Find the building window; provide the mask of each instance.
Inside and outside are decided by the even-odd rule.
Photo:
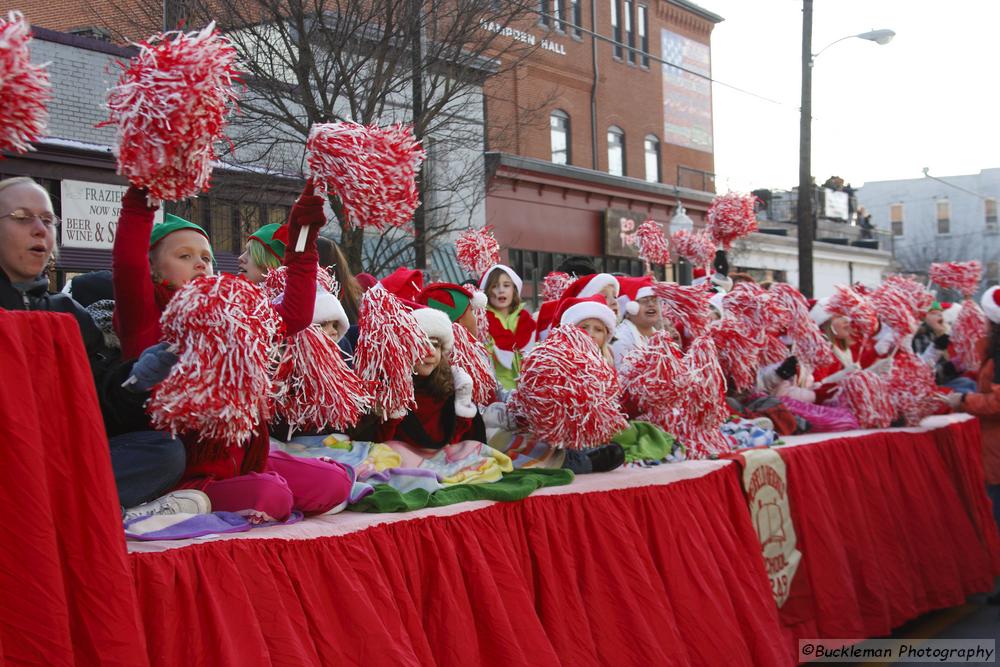
[[[636,59],[635,48],[635,34],[633,26],[633,0],[624,0],[624,22],[626,41],[629,48],[628,53],[628,58],[629,62],[634,64]]]
[[[614,58],[623,59],[622,34],[621,24],[619,16],[619,0],[611,0],[611,23],[614,43],[613,50]]]
[[[986,230],[994,232],[998,230],[997,200],[993,198],[988,198],[984,200],[985,216],[985,222]]]
[[[639,4],[637,7],[637,27],[639,35],[639,45],[641,56],[641,65],[644,67],[649,67],[649,55],[647,8],[646,5]]]
[[[565,26],[563,12],[563,0],[550,0],[551,12],[553,19],[553,27],[559,30],[564,30]]]
[[[654,135],[646,135],[644,142],[645,174],[645,180],[648,182],[658,183],[661,179],[660,168],[660,150],[658,138]]]
[[[950,234],[950,206],[948,200],[937,200],[936,205],[937,234],[942,235]]]
[[[893,236],[899,237],[903,236],[903,204],[900,203],[890,205],[890,218],[891,228]]]
[[[539,15],[539,24],[546,26],[551,26],[551,18],[548,11],[548,4],[549,0],[540,0],[538,9]]]
[[[987,288],[992,287],[1000,283],[1000,262],[994,261],[986,262],[986,275],[985,277],[986,281],[985,285]]]
[[[578,37],[582,37],[582,9],[581,0],[570,0],[570,19],[572,23],[574,36]]]
[[[607,137],[608,143],[608,171],[610,175],[625,176],[625,135],[623,130],[616,126],[612,126],[608,131]]]
[[[550,115],[551,161],[556,164],[570,164],[570,123],[568,114],[560,110],[556,110]]]

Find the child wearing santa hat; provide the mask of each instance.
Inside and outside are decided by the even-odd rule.
[[[620,286],[618,280],[610,274],[604,273],[599,273],[582,276],[573,281],[562,294],[561,299],[574,298],[588,298],[595,295],[600,295],[604,297],[606,306],[612,310],[616,317],[620,316],[618,300],[620,292]]]
[[[625,356],[635,348],[645,346],[647,341],[662,325],[662,318],[658,298],[654,295],[652,277],[646,276],[641,278],[625,277],[617,277],[620,287],[619,312],[625,312],[624,316],[616,331],[614,340],[611,345],[616,368],[620,368]]]
[[[122,343],[123,355],[140,356],[135,366],[139,371],[155,366],[155,372],[138,372],[143,379],[132,386],[139,391],[147,391],[166,377],[176,358],[161,340],[160,315],[177,290],[196,277],[213,275],[211,244],[201,226],[168,214],[163,225],[152,225],[156,206],[149,204],[146,192],[133,186],[125,193],[113,248],[113,282],[116,295],[115,326]],[[183,434],[188,461],[178,488],[199,490],[208,495],[213,509],[243,513],[256,522],[288,519],[294,507],[306,512],[325,512],[342,502],[350,488],[349,478],[342,466],[320,462],[303,462],[281,453],[270,454],[268,423],[261,423],[249,441],[236,446],[223,442],[200,440],[197,433]],[[325,221],[322,198],[313,194],[309,182],[292,210],[288,229],[297,238],[301,226],[309,228],[305,252],[285,252],[289,273],[282,301],[273,305],[285,323],[285,335],[296,334],[311,323],[315,304],[317,261],[315,238]]]
[[[487,318],[490,340],[486,343],[491,355],[497,380],[504,389],[515,389],[520,371],[521,361],[535,343],[536,321],[520,300],[520,293],[523,287],[523,281],[512,268],[499,264],[486,271],[480,282],[480,288],[487,296]]]
[[[1000,288],[995,286],[988,289],[983,295],[980,303],[985,314],[990,323],[988,336],[980,342],[981,363],[978,373],[976,391],[967,393],[954,393],[946,395],[945,399],[954,410],[963,411],[979,417],[982,434],[983,450],[983,467],[988,493],[992,501],[994,518],[1000,527]],[[1000,596],[994,596],[994,603]]]
[[[608,363],[614,366],[614,359],[610,346],[617,327],[617,321],[614,312],[607,306],[603,295],[596,294],[585,298],[571,298],[563,299],[557,313],[556,318],[561,326],[576,326],[584,330],[599,349],[601,354]]]

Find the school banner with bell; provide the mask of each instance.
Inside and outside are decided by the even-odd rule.
[[[776,449],[757,449],[743,452],[734,458],[741,466],[743,487],[746,494],[752,524],[760,541],[762,556],[781,619],[787,624],[798,622],[806,611],[798,601],[808,599],[809,585],[793,522],[788,490],[788,475],[785,463]]]

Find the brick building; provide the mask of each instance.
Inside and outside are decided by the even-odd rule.
[[[488,146],[487,172],[490,176],[486,215],[512,262],[529,283],[541,278],[566,254],[588,255],[603,269],[628,272],[642,271],[633,246],[615,241],[627,236],[631,225],[649,217],[668,223],[681,201],[696,225],[701,223],[714,194],[710,41],[712,29],[722,18],[685,0],[544,0],[537,21],[507,35],[537,48],[511,73],[490,80],[487,85]]]

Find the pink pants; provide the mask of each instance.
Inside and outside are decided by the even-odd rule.
[[[211,500],[213,510],[235,512],[260,521],[285,521],[294,508],[306,514],[324,513],[348,500],[352,484],[352,473],[340,463],[292,456],[284,452],[271,451],[265,471],[210,482],[204,490]]]

